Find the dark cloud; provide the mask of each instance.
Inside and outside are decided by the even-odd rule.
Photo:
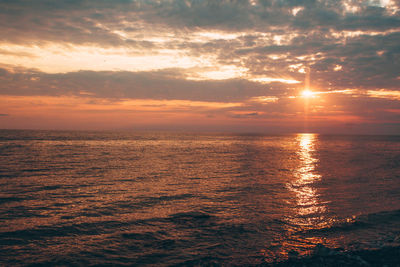
[[[0,29],[2,33],[0,40],[4,42],[11,42],[19,44],[29,42],[34,44],[38,44],[55,41],[76,44],[97,44],[103,46],[117,46],[131,44],[141,45],[141,41],[129,40],[125,43],[119,35],[112,32],[121,26],[119,14],[124,12],[126,5],[131,9],[135,5],[129,1],[39,1],[35,2],[23,1],[0,1]]]
[[[206,81],[200,81],[186,80],[179,69],[147,72],[128,72],[124,71],[114,72],[105,72],[83,71],[60,74],[49,74],[33,70],[27,70],[24,72],[11,72],[4,69],[0,69],[0,79],[2,82],[0,86],[0,94],[7,95],[45,95],[50,96],[73,95],[79,96],[83,94],[86,96],[116,99],[128,98],[137,99],[180,100],[208,101],[227,102],[240,102],[248,99],[252,97],[273,94],[280,94],[286,89],[284,84],[276,83],[265,85],[245,80],[237,79],[214,81],[210,80]]]
[[[275,73],[279,76],[290,76],[299,80],[304,80],[304,75],[299,73],[294,73],[290,71],[290,65],[300,64],[311,67],[312,77],[312,82],[316,87],[328,89],[328,87],[336,89],[355,88],[359,89],[378,88],[384,88],[397,89],[399,84],[400,50],[398,44],[400,41],[400,32],[391,33],[371,36],[364,34],[350,38],[338,40],[332,36],[323,36],[319,33],[296,37],[291,44],[283,45],[276,45],[256,46],[248,48],[241,48],[240,46],[236,49],[232,48],[225,58],[234,58],[240,57],[244,58],[245,66],[249,67],[253,74],[270,76]],[[273,55],[276,54],[286,55],[283,59],[275,60],[268,58],[268,55]],[[340,66],[341,70],[337,71],[334,70],[336,66]],[[312,55],[312,58],[300,58]]]
[[[259,116],[259,113],[257,112],[248,112],[250,113],[246,113],[240,114],[242,113],[237,114],[233,113],[232,115],[232,113],[228,113],[228,116],[232,118],[251,118]]]
[[[392,14],[382,7],[365,5],[367,1],[353,2],[360,10],[355,13],[345,12],[345,7],[342,1],[256,1],[254,6],[250,1],[236,0],[223,0],[219,1],[209,0],[200,1],[196,0],[138,1],[107,1],[103,0],[91,1],[51,1],[39,0],[34,2],[28,0],[0,1],[1,40],[19,43],[27,40],[40,41],[61,41],[69,43],[97,43],[101,45],[119,46],[124,45],[143,45],[140,41],[133,39],[123,39],[114,30],[130,30],[134,32],[140,30],[143,23],[150,27],[164,29],[179,33],[198,29],[234,31],[274,31],[278,27],[286,31],[335,30],[381,30],[397,29],[400,25],[400,19],[398,13]],[[304,8],[294,16],[291,9],[296,7]]]

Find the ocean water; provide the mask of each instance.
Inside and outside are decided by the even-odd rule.
[[[284,260],[290,255],[306,255],[318,244],[342,250],[371,250],[386,246],[400,246],[400,136],[328,136],[313,134],[281,135],[239,135],[156,133],[81,132],[0,130],[0,265],[9,266],[36,264],[47,265],[137,265],[141,266],[204,265],[253,265]]]

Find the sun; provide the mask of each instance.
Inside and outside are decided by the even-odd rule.
[[[312,91],[308,90],[304,90],[303,92],[302,90],[302,96],[306,98],[310,98],[314,96],[314,93]]]

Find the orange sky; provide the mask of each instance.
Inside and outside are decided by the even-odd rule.
[[[400,10],[397,1],[356,1],[344,0],[340,2],[321,1],[311,4],[289,3],[285,1],[272,1],[268,4],[262,1],[169,1],[161,3],[154,1],[117,1],[109,2],[94,1],[82,3],[62,1],[52,4],[38,0],[34,6],[28,1],[0,2],[0,29],[3,34],[0,40],[0,128],[17,129],[173,130],[263,132],[296,132],[400,134],[400,49]],[[301,93],[306,89],[313,92],[306,96]]]

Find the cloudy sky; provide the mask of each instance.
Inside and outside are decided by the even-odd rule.
[[[35,129],[77,129],[222,131],[245,132],[299,132],[389,134],[400,134],[400,0],[229,0],[112,0],[81,1],[77,0],[0,0],[0,128]]]

